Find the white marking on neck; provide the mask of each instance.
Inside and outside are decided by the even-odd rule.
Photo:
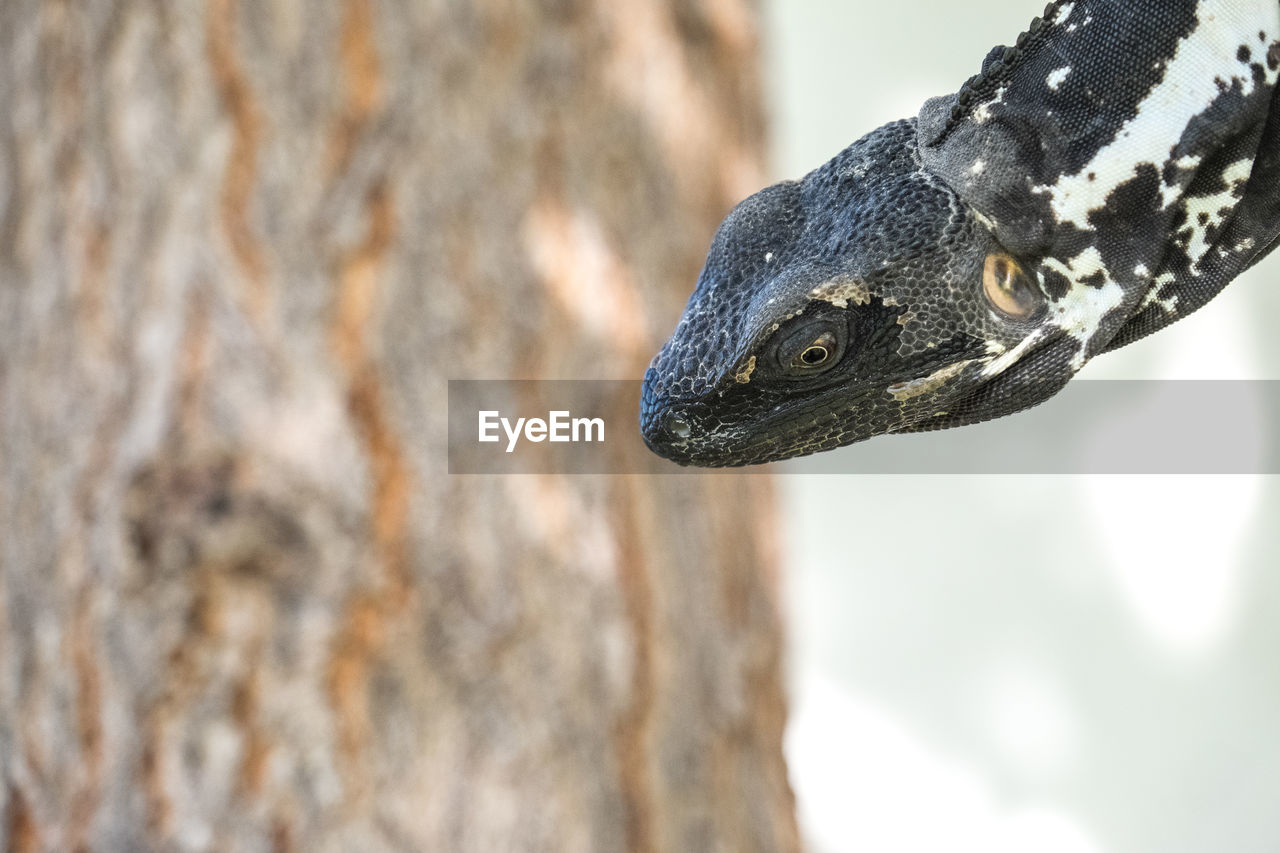
[[[1024,354],[1045,337],[1045,331],[1043,327],[1035,330],[1011,349],[1005,351],[997,357],[991,360],[982,370],[980,375],[984,380],[1000,374],[1021,359]]]
[[[1178,300],[1177,293],[1163,299],[1159,298],[1159,293],[1164,286],[1173,282],[1176,277],[1171,273],[1164,273],[1154,279],[1148,289],[1139,308],[1141,310],[1153,305],[1160,307],[1169,315],[1175,314]]]
[[[1179,199],[1183,186],[1176,184],[1171,185],[1163,183],[1160,188],[1162,200],[1162,208],[1167,208]],[[1198,167],[1203,158],[1199,155],[1185,155],[1172,162],[1174,166],[1181,170],[1188,171]]]
[[[1220,229],[1227,216],[1233,210],[1237,200],[1233,190],[1239,185],[1247,181],[1252,171],[1252,160],[1245,158],[1228,165],[1221,174],[1221,179],[1225,187],[1222,191],[1208,195],[1184,197],[1187,216],[1187,226],[1192,230],[1191,238],[1186,250],[1188,257],[1196,267],[1210,248],[1209,229]],[[1202,213],[1206,219],[1202,224],[1200,220]],[[1198,274],[1198,269],[1193,269],[1193,274]]]
[[[1008,86],[1000,86],[997,90],[993,98],[979,105],[974,111],[972,115],[972,121],[977,124],[983,124],[991,118],[991,107],[1000,104],[1008,90]]]
[[[1234,56],[1240,44],[1256,44],[1259,31],[1265,32],[1269,43],[1280,33],[1280,9],[1274,0],[1200,0],[1196,12],[1199,22],[1195,29],[1179,42],[1161,80],[1138,105],[1136,115],[1076,174],[1062,176],[1055,184],[1038,187],[1034,190],[1049,195],[1057,219],[1089,230],[1088,213],[1103,207],[1109,194],[1136,174],[1138,165],[1150,164],[1160,171],[1189,123],[1221,94],[1220,81],[1229,85],[1238,80],[1247,96],[1255,87],[1250,69],[1224,60]],[[1064,20],[1073,4],[1063,5],[1058,21]],[[1276,70],[1266,69],[1266,80],[1274,83]],[[1234,67],[1239,72],[1227,77],[1226,69]],[[1165,194],[1166,205],[1172,200]]]
[[[1076,371],[1083,365],[1088,342],[1100,325],[1103,318],[1124,301],[1124,290],[1113,278],[1096,247],[1090,246],[1075,257],[1066,262],[1050,257],[1044,259],[1043,265],[1064,275],[1072,283],[1066,295],[1052,303],[1051,312],[1048,322],[1075,338],[1082,344],[1073,359],[1072,366]],[[1100,273],[1104,281],[1100,286],[1084,285],[1082,280]]]

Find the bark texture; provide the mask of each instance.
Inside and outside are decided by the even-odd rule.
[[[0,11],[0,846],[17,850],[119,850],[748,851],[798,848],[781,746],[784,718],[768,482],[762,477],[451,477],[445,473],[447,378],[636,378],[680,311],[715,225],[731,203],[759,185],[762,133],[755,10],[741,0],[347,0],[323,4],[296,0],[6,0]]]

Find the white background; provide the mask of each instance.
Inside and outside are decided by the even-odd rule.
[[[1280,850],[1280,539],[1280,477],[926,477],[782,476],[780,500],[786,518],[793,705],[787,747],[804,831],[814,852],[979,851],[986,853],[1273,853]],[[1010,43],[1040,10],[1040,4],[989,0],[962,3],[775,0],[767,5],[765,34],[772,104],[775,179],[800,176],[883,122],[914,114],[926,97],[955,91],[996,43]],[[1081,378],[1280,379],[1280,256],[1274,256],[1239,279],[1197,316],[1087,366]]]

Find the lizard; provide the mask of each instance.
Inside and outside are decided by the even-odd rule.
[[[1280,232],[1280,3],[1275,0],[1054,0],[1010,46],[996,46],[957,92],[926,101],[917,115],[873,130],[803,178],[769,186],[738,204],[719,225],[695,288],[673,333],[645,371],[640,404],[640,430],[651,451],[685,465],[728,466],[763,463],[826,450],[877,436],[951,428],[1012,414],[1049,399],[1091,358],[1149,335],[1199,308],[1276,246]]]

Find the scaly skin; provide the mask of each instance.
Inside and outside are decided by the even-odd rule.
[[[805,178],[768,187],[735,207],[716,234],[703,272],[675,331],[645,374],[641,428],[651,450],[683,464],[718,466],[760,463],[813,453],[884,434],[952,427],[1010,414],[1041,402],[1059,390],[1089,358],[1151,333],[1199,308],[1276,244],[1280,229],[1280,2],[1276,0],[1080,0],[1052,3],[1011,48],[996,48],[957,94],[927,101],[918,117],[874,130]]]

